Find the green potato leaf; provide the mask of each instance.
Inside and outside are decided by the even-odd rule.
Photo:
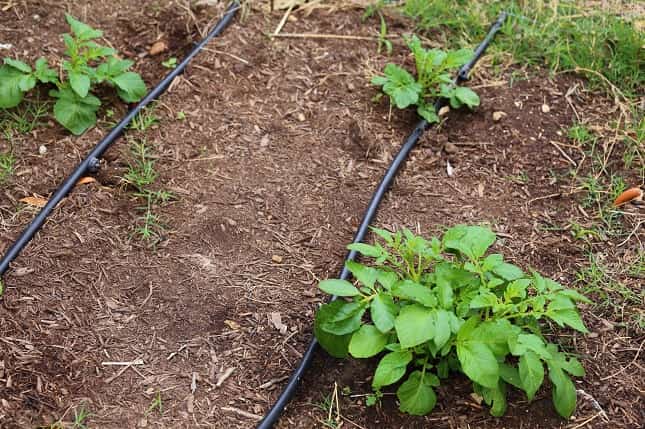
[[[26,75],[21,71],[11,66],[5,64],[5,65],[0,66],[0,108],[11,108],[17,106],[22,100],[24,96],[24,92],[21,88],[21,83]]]
[[[71,87],[81,99],[82,98],[86,97],[90,89],[90,78],[85,74],[81,72],[72,71],[68,73]]]
[[[457,250],[472,260],[475,260],[483,256],[487,250],[496,240],[496,235],[488,228],[477,226],[458,225],[447,230],[443,238],[445,248]]]
[[[314,324],[314,333],[316,338],[323,348],[326,351],[332,356],[338,358],[344,358],[348,356],[348,348],[352,336],[351,334],[339,335],[335,335],[327,332],[322,329],[322,325],[334,317],[338,311],[338,307],[343,305],[343,302],[337,300],[321,306],[316,313]]]
[[[433,311],[418,304],[412,304],[402,308],[399,314],[395,320],[395,329],[402,348],[410,348],[422,344],[430,340],[434,337],[435,333],[434,315]]]
[[[422,87],[407,70],[390,63],[385,67],[384,72],[388,80],[383,85],[383,92],[385,92],[399,109],[404,109],[418,102]]]
[[[356,296],[360,294],[359,290],[347,280],[335,279],[329,279],[319,282],[319,288],[323,291],[331,295],[346,297]]]
[[[372,388],[377,389],[395,383],[401,379],[406,374],[407,365],[411,362],[413,357],[412,352],[407,350],[391,352],[383,356],[376,369],[372,383]]]
[[[542,384],[544,377],[544,369],[538,355],[531,351],[528,351],[520,357],[518,366],[521,383],[523,389],[526,393],[529,401],[533,399],[535,394]]]
[[[557,412],[563,417],[569,419],[575,410],[576,404],[576,390],[574,385],[570,378],[565,374],[561,368],[548,363],[549,373],[549,378],[553,384],[552,399]]]
[[[72,15],[66,14],[66,19],[68,23],[73,34],[81,41],[86,41],[102,37],[103,33],[99,30],[96,30],[89,26],[74,18]]]
[[[423,285],[410,280],[402,280],[395,283],[391,290],[393,296],[414,301],[431,308],[437,306],[437,299],[431,289]]]
[[[454,97],[462,103],[470,108],[473,108],[480,105],[480,99],[478,95],[474,91],[469,88],[465,87],[456,87],[454,93]]]
[[[394,327],[394,322],[398,312],[398,307],[394,302],[391,296],[388,294],[380,292],[376,295],[372,301],[370,306],[371,318],[374,324],[380,332],[387,333]]]
[[[378,272],[375,268],[366,266],[357,262],[349,260],[351,261],[347,261],[345,265],[352,274],[362,285],[372,288],[377,278]]]
[[[339,336],[352,333],[360,328],[361,323],[361,319],[366,310],[365,304],[354,302],[346,302],[339,300],[333,302],[333,303],[340,302],[333,307],[335,311],[332,317],[326,320],[321,326],[322,329],[327,332]]]
[[[96,123],[96,113],[101,104],[100,100],[89,93],[86,97],[80,97],[70,88],[62,88],[59,90],[54,90],[50,91],[50,95],[58,99],[54,106],[54,115],[57,121],[67,129],[76,135],[80,135]]]
[[[43,83],[51,83],[55,84],[58,83],[58,75],[55,69],[50,68],[45,58],[41,57],[36,61],[35,66],[34,77],[39,81]]]
[[[29,74],[33,72],[30,66],[23,62],[22,61],[9,58],[4,58],[4,64],[5,64],[18,70],[25,74]]]
[[[477,318],[473,317],[463,324],[457,335],[457,355],[463,371],[470,379],[483,386],[493,389],[497,389],[499,378],[499,365],[495,356],[487,344],[487,338],[483,338],[479,336],[476,330],[478,322]]]
[[[120,98],[128,103],[137,102],[143,98],[146,94],[147,88],[140,75],[136,73],[128,71],[114,77],[110,78],[110,82],[117,86],[117,92]]]
[[[403,412],[413,415],[421,416],[430,413],[434,407],[437,399],[433,387],[439,385],[439,379],[433,374],[420,371],[414,371],[409,376],[407,380],[401,385],[397,391],[397,397],[400,403],[399,409]]]
[[[353,333],[349,345],[349,353],[356,358],[368,358],[374,356],[383,351],[387,343],[388,337],[377,329],[374,325],[365,324],[357,331]]]

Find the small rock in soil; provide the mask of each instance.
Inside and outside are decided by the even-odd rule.
[[[304,122],[305,120],[306,119],[304,114],[302,113],[298,113],[297,118],[299,122]]]
[[[453,143],[449,142],[444,145],[444,151],[449,154],[454,154],[458,152],[459,151],[458,147]]]
[[[544,113],[548,113],[550,112],[550,108],[547,104],[543,104],[541,108],[542,112]]]
[[[47,149],[46,146],[42,145],[40,145],[39,148],[39,154],[41,155],[45,155],[47,153]]]
[[[283,259],[283,257],[278,255],[273,255],[272,257],[272,261],[279,264],[280,263],[282,263]]]
[[[450,111],[450,107],[448,106],[444,106],[439,110],[438,115],[439,116],[441,117],[446,115]]]
[[[507,115],[505,112],[501,111],[497,111],[493,113],[493,121],[497,122],[499,121]]]

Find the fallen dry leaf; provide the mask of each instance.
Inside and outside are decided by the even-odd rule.
[[[84,176],[86,177],[82,177],[77,183],[77,185],[81,185],[91,183],[96,182],[96,179],[92,177],[88,176]]]
[[[281,314],[278,312],[272,312],[270,313],[269,314],[269,319],[270,321],[273,325],[280,333],[284,335],[287,331],[288,327],[282,322],[281,318]]]
[[[48,200],[44,198],[40,197],[25,197],[19,200],[19,201],[29,205],[42,208],[43,207],[47,204]]]
[[[168,46],[166,42],[161,40],[156,42],[150,47],[149,54],[153,56],[160,54],[168,50]]]

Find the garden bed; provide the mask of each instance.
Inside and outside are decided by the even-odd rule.
[[[269,409],[309,342],[314,311],[324,297],[317,289],[317,280],[337,275],[348,244],[383,170],[417,120],[412,113],[389,112],[387,103],[374,104],[368,78],[392,58],[377,54],[375,41],[301,38],[268,40],[264,33],[274,30],[282,15],[251,11],[247,20],[237,21],[200,54],[151,112],[159,121],[146,129],[129,131],[128,138],[150,144],[159,176],[153,186],[173,193],[173,199],[155,210],[163,227],[156,230],[160,240],[151,246],[136,237],[142,202],[120,180],[132,158],[125,138],[108,151],[96,182],[81,185],[64,201],[7,274],[0,312],[0,426],[12,428],[48,425],[60,419],[69,422],[82,406],[91,413],[87,427],[251,427]],[[474,112],[451,112],[441,127],[426,133],[384,203],[376,224],[389,228],[408,227],[427,235],[459,223],[488,222],[501,239],[495,248],[523,268],[531,267],[569,286],[587,262],[584,245],[572,238],[570,224],[588,222],[566,174],[582,157],[568,147],[567,131],[579,114],[593,123],[613,109],[611,100],[586,91],[584,81],[569,75],[548,76],[548,72],[510,68],[496,75],[483,62],[469,84],[479,91],[483,104]],[[598,414],[589,400],[581,396],[573,423],[557,418],[546,389],[530,404],[519,394],[511,395],[507,416],[495,419],[469,395],[470,389],[463,378],[441,388],[436,410],[425,418],[400,415],[391,396],[386,396],[382,408],[366,408],[360,394],[369,393],[370,366],[333,359],[320,352],[278,427],[322,427],[328,413],[316,405],[338,385],[341,415],[360,427],[573,427]],[[625,301],[623,316],[582,306],[582,315],[592,334],[586,337],[567,331],[555,340],[580,352],[587,375],[575,385],[598,401],[610,420],[597,416],[588,427],[638,427],[643,421],[643,372],[637,361],[644,334],[632,320],[643,310]],[[223,9],[218,7],[189,12],[173,2],[142,3],[124,0],[70,6],[70,12],[103,31],[118,50],[138,61],[135,67],[151,87],[163,74],[162,60],[183,53]],[[0,251],[4,251],[36,213],[17,200],[35,193],[47,197],[108,128],[109,119],[104,116],[98,127],[76,139],[50,121],[26,135],[14,137],[15,174],[2,186]],[[66,5],[21,1],[0,15],[1,43],[13,43],[15,50],[0,54],[25,57],[56,56]],[[295,14],[284,31],[373,36],[373,24],[361,24],[361,10],[320,8],[309,15]],[[642,229],[623,245],[607,240],[608,256],[632,262],[642,250]],[[171,48],[160,56],[144,55],[160,35]],[[639,294],[643,278],[625,276],[622,281]],[[394,60],[410,64],[399,44],[395,44]],[[638,181],[635,172],[623,171],[626,180]],[[456,169],[447,176],[447,160]],[[507,114],[494,122],[494,111]],[[140,359],[142,364],[114,365]]]

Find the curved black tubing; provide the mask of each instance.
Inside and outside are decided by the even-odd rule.
[[[387,170],[371,199],[366,210],[362,221],[353,239],[353,243],[361,242],[367,233],[370,225],[377,213],[380,204],[396,175],[423,133],[429,126],[427,121],[421,119],[408,137]],[[273,406],[258,425],[257,429],[270,429],[277,421],[282,412],[294,394],[302,377],[312,362],[318,343],[314,336],[298,366],[292,374],[285,388]],[[469,72],[483,54],[503,24],[506,18],[506,13],[502,13],[490,29],[484,41],[477,47],[471,60],[460,69],[454,82],[458,83],[468,79]],[[446,100],[438,99],[434,106],[437,112],[446,104]],[[349,270],[344,265],[339,278],[348,279],[350,275]],[[357,251],[350,251],[345,258],[345,262],[353,260],[357,257]]]
[[[43,225],[50,214],[60,201],[68,195],[82,176],[98,167],[99,160],[107,149],[119,138],[127,126],[141,110],[164,93],[170,84],[186,67],[208,42],[221,33],[231,22],[240,6],[238,0],[233,0],[222,17],[204,39],[192,49],[176,67],[165,76],[163,80],[146,95],[95,147],[53,194],[47,203],[14,243],[7,251],[0,262],[0,278],[7,270],[10,264],[19,254]]]

